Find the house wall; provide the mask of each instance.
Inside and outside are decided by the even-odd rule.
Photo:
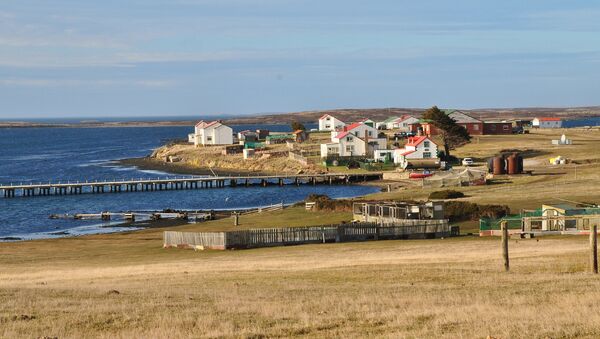
[[[233,144],[233,132],[232,128],[229,127],[224,125],[221,125],[216,128],[213,129],[213,142],[212,144],[216,145]]]
[[[562,126],[562,121],[547,121],[541,120],[539,123],[539,128],[561,128]]]
[[[512,123],[508,122],[484,122],[483,127],[483,134],[489,135],[508,134],[512,134]]]
[[[387,129],[396,129],[400,131],[401,132],[409,132],[410,130],[410,124],[418,123],[419,119],[412,117],[410,117],[406,119],[399,122],[392,122],[387,124]]]
[[[322,131],[335,131],[336,129],[340,129],[346,125],[345,123],[336,118],[332,116],[327,116],[320,119],[319,120],[319,130]]]

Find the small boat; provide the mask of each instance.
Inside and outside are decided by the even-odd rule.
[[[414,172],[412,173],[410,173],[409,176],[410,179],[420,179],[432,176],[433,174],[434,173],[426,172],[420,173]]]

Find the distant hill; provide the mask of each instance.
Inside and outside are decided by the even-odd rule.
[[[343,121],[354,121],[364,118],[370,118],[376,121],[381,121],[392,116],[399,116],[405,114],[413,115],[418,117],[422,115],[425,109],[421,108],[385,108],[353,109],[348,109],[320,110],[290,113],[270,114],[247,117],[240,117],[227,119],[226,122],[232,124],[265,124],[288,123],[294,120],[301,122],[316,122],[323,114],[330,114],[335,116]],[[600,106],[593,106],[589,107],[561,108],[514,108],[461,110],[469,114],[483,120],[513,119],[518,118],[532,118],[541,116],[548,117],[559,117],[567,119],[595,116],[600,116]]]
[[[358,109],[347,109],[321,110],[287,113],[262,114],[249,116],[224,117],[224,122],[230,124],[288,124],[293,120],[305,123],[316,123],[323,114],[331,114],[346,122],[356,121],[362,118],[370,118],[376,121],[382,121],[389,117],[408,114],[420,117],[426,109],[420,108],[380,108]],[[543,117],[560,117],[566,119],[600,116],[600,106],[592,106],[588,107],[560,108],[514,108],[461,110],[475,117],[484,120],[492,120]],[[0,128],[5,127],[13,128],[26,127],[134,127],[143,126],[147,127],[162,126],[192,126],[197,122],[193,120],[173,120],[161,119],[151,120],[146,118],[139,121],[84,121],[77,123],[45,123],[0,121]],[[213,119],[219,119],[216,115]]]

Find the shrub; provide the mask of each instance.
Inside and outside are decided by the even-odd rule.
[[[461,201],[448,201],[444,203],[444,213],[446,218],[453,222],[457,221],[472,220],[476,220],[483,217],[487,217],[497,219],[505,216],[510,213],[509,207],[505,205],[479,205],[474,203]]]
[[[353,202],[350,200],[341,199],[343,200],[336,200],[332,199],[326,195],[310,194],[305,200],[305,202],[316,202],[313,210],[320,211],[352,211],[352,206]]]
[[[444,190],[442,191],[435,191],[431,193],[430,192],[429,199],[454,199],[461,198],[465,196],[463,192],[452,190]]]

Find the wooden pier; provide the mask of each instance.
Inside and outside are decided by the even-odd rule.
[[[0,189],[4,198],[43,196],[114,193],[129,192],[147,192],[169,190],[204,189],[211,188],[265,186],[275,185],[280,186],[288,185],[347,184],[382,179],[383,173],[376,173],[357,174],[341,173],[313,174],[278,175],[238,176],[188,177],[174,177],[151,179],[142,179],[84,182],[65,182],[30,184],[20,184],[0,185]]]

